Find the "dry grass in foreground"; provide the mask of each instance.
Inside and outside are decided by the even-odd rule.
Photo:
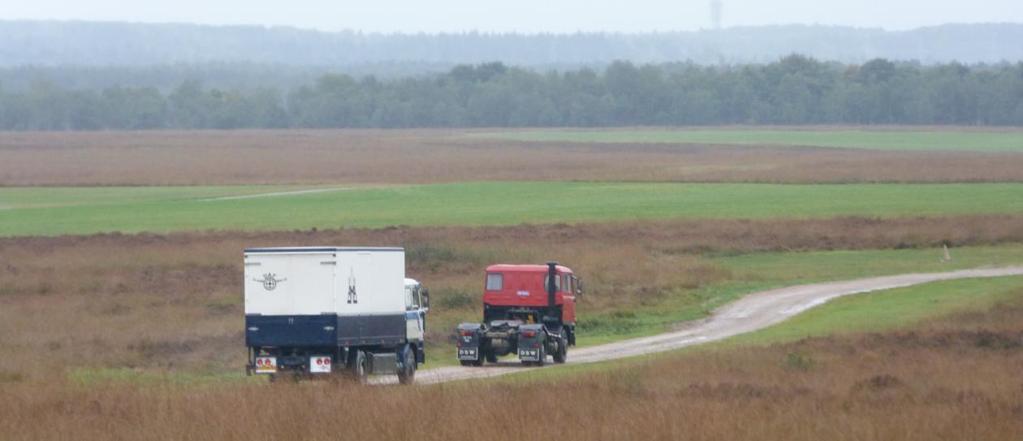
[[[674,440],[923,440],[1020,440],[1023,432],[1023,298],[1021,291],[1016,300],[983,313],[961,314],[896,332],[815,339],[758,348],[737,348],[690,352],[653,361],[631,361],[626,366],[528,382],[502,381],[419,387],[365,388],[343,383],[191,385],[100,383],[77,385],[60,380],[0,384],[0,433],[10,440],[280,440],[289,439],[460,440],[464,439],[589,441],[612,439]]]
[[[296,184],[425,183],[494,180],[559,180],[831,183],[840,182],[1023,182],[1023,154],[1009,153],[877,151],[852,149],[757,146],[662,145],[638,143],[604,144],[515,142],[466,137],[466,130],[243,130],[235,131],[191,131],[3,133],[0,137],[0,186]]]

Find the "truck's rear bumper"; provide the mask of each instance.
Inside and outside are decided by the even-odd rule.
[[[336,366],[344,366],[339,356],[334,354],[320,353],[322,354],[304,355],[298,356],[294,355],[286,356],[256,356],[246,366],[246,375],[261,374],[276,374],[289,372],[310,375],[320,375],[332,373]]]

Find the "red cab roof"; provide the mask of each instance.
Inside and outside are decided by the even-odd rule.
[[[486,272],[546,272],[548,268],[547,265],[533,264],[494,264],[496,265],[491,265],[486,268]],[[561,265],[557,265],[557,271],[564,273],[573,273],[571,269]]]

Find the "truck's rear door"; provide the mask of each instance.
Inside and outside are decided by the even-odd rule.
[[[336,259],[333,252],[325,251],[274,251],[247,252],[245,256],[245,311],[247,315],[255,314],[267,316],[288,316],[334,314],[335,290],[334,282]]]

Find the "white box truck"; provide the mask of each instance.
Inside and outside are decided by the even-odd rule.
[[[364,383],[368,374],[397,374],[401,383],[412,384],[417,366],[425,362],[424,339],[426,313],[429,309],[427,291],[416,281],[405,277],[404,248],[356,247],[289,247],[285,248],[249,248],[244,251],[244,280],[246,343],[249,352],[247,374],[318,376],[348,372]]]

